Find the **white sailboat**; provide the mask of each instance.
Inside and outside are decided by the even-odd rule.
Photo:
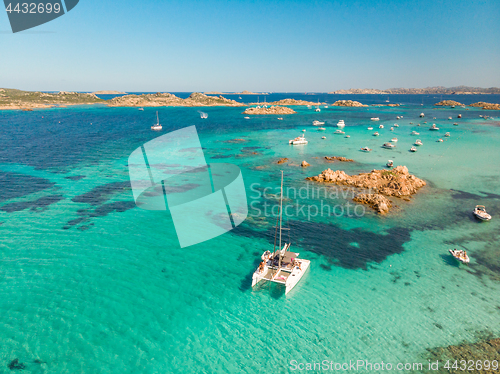
[[[309,267],[311,260],[298,259],[299,253],[288,251],[292,243],[285,243],[282,248],[282,216],[283,194],[283,170],[281,173],[281,191],[280,202],[279,225],[279,246],[277,251],[275,247],[273,252],[265,251],[261,257],[262,260],[252,276],[252,288],[262,281],[269,281],[275,283],[281,284],[285,286],[285,294],[287,294],[300,280]]]
[[[156,110],[157,120],[157,124],[153,125],[152,127],[151,125],[151,129],[157,131],[162,130],[162,126],[159,122],[158,110],[157,112]]]

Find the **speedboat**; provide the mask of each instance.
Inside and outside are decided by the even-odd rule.
[[[417,148],[415,147],[411,147],[410,150],[412,152],[416,152],[417,150]]]
[[[455,259],[465,264],[467,264],[471,261],[470,260],[465,250],[449,249],[449,251]]]
[[[369,127],[366,129],[370,130],[373,130],[373,127]]]
[[[334,134],[345,134],[345,132],[339,129],[335,131]]]
[[[450,137],[450,132],[446,132],[444,136],[446,137]]]
[[[418,132],[414,131],[412,131],[411,135],[420,135]]]
[[[261,256],[261,261],[258,267],[253,274],[252,279],[252,288],[262,281],[267,281],[285,286],[285,294],[288,294],[301,279],[307,270],[310,264],[310,260],[299,259],[299,253],[292,252],[289,250],[291,243],[285,243],[282,249],[282,210],[280,207],[279,215],[279,233],[276,229],[275,238],[275,244],[279,239],[278,249],[273,251],[266,250]],[[283,200],[283,171],[282,173],[280,201],[281,208]]]
[[[400,118],[400,116],[397,116],[398,121]]]
[[[420,116],[420,118],[423,118],[425,116],[424,113],[421,113]]]
[[[437,131],[440,129],[435,125],[437,124],[432,124],[432,125],[429,129],[429,130],[433,131]]]
[[[380,134],[378,132],[374,132],[373,135],[374,136],[379,136]]]
[[[443,142],[443,139],[440,138],[436,141],[439,142]]]
[[[385,126],[381,124],[380,126],[379,124],[379,129],[383,129],[384,127]]]
[[[350,135],[346,135],[345,138],[350,138]]]
[[[303,129],[302,132],[306,132],[306,129]]]
[[[337,122],[337,127],[341,128],[345,127],[345,123],[344,120],[339,120],[338,124]]]
[[[377,117],[372,117],[374,118],[370,118],[372,122],[373,121],[377,121],[381,120]]]
[[[369,151],[373,150],[367,147],[363,147],[362,146],[361,151],[367,152],[371,152]]]
[[[486,212],[485,206],[480,205],[476,205],[475,209],[474,209],[473,213],[477,218],[481,220],[486,221],[490,220],[492,218],[491,215]]]
[[[322,139],[326,139],[326,136],[322,136]]]
[[[396,123],[392,126],[397,127],[398,127],[400,126]]]
[[[462,115],[460,114],[456,117],[458,118],[462,118]]]
[[[316,126],[323,125],[326,123],[324,122],[323,122],[315,120],[314,122],[313,120],[313,125]]]
[[[391,149],[396,147],[395,145],[389,142],[385,143],[384,143],[382,147],[387,149]]]
[[[422,141],[419,139],[417,139],[414,144],[414,145],[419,146],[423,145]]]
[[[244,119],[248,119],[247,120],[251,118],[249,117],[244,117]]]
[[[387,167],[393,167],[394,163],[393,164],[393,160],[388,160],[388,162],[386,164]]]
[[[393,138],[392,137],[391,142],[396,142],[399,140],[397,138]]]
[[[303,145],[308,143],[309,142],[305,139],[304,135],[301,135],[301,136],[294,138],[296,139],[289,140],[289,144],[292,145]]]
[[[281,117],[276,118],[279,120],[283,120],[283,118]]]
[[[391,126],[390,131],[394,131],[394,127],[392,127]]]
[[[448,120],[451,120],[452,119],[451,115],[449,118],[448,116]]]
[[[327,129],[323,127],[319,127],[318,130],[319,131],[324,131]]]
[[[156,124],[152,126],[151,127],[152,130],[157,131],[162,130],[162,126],[159,122],[159,120],[158,111],[156,112],[157,118],[157,124]]]
[[[453,123],[454,126],[458,126],[458,123]]]
[[[328,105],[325,105],[324,108],[328,108]]]
[[[144,111],[144,108],[143,107],[139,107],[138,110],[140,111]]]

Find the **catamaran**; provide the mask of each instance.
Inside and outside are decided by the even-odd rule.
[[[156,112],[157,120],[157,124],[156,124],[152,126],[151,125],[151,129],[157,131],[162,130],[162,126],[159,122],[159,120],[158,111]]]
[[[285,243],[282,248],[282,216],[283,194],[283,170],[281,173],[281,187],[279,217],[279,244],[278,251],[274,245],[273,252],[266,250],[262,255],[260,264],[253,274],[252,279],[252,288],[263,280],[285,285],[285,294],[287,294],[300,280],[309,267],[311,260],[298,259],[299,253],[288,251],[292,243]],[[275,234],[275,244],[277,238]]]

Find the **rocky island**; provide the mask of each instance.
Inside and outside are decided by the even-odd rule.
[[[439,102],[433,105],[437,106],[461,106],[465,105],[456,101],[450,100],[444,100]]]
[[[305,178],[308,180],[317,182],[330,183],[362,189],[365,191],[355,196],[354,201],[369,205],[380,213],[387,213],[392,205],[391,201],[386,197],[398,197],[407,200],[421,188],[426,185],[426,182],[410,174],[406,166],[399,166],[391,170],[373,170],[369,173],[362,173],[358,175],[349,176],[344,171],[327,169],[317,176]]]
[[[263,107],[258,108],[254,107],[248,108],[242,113],[244,114],[260,115],[273,114],[292,114],[297,113],[292,109],[287,107],[281,106],[273,106],[265,108]]]
[[[356,101],[348,100],[339,100],[332,104],[332,106],[357,107],[366,107],[369,105],[364,105],[361,103]]]
[[[325,103],[313,102],[302,100],[298,100],[287,98],[288,99],[284,99],[277,101],[275,101],[268,104],[271,105],[280,105],[309,106],[325,105]]]
[[[448,88],[440,86],[435,87],[419,88],[392,88],[383,90],[377,89],[356,89],[340,90],[329,92],[329,94],[405,94],[500,94],[500,88],[493,87],[489,88],[462,86],[452,87]]]
[[[483,102],[479,102],[468,105],[471,107],[479,107],[486,110],[500,110],[500,104],[489,103]]]
[[[141,95],[127,95],[111,99],[107,102],[109,106],[116,107],[149,107],[172,106],[199,107],[197,106],[245,106],[245,105],[234,100],[227,99],[222,96],[216,97],[194,92],[188,98],[182,99],[172,94],[168,93],[145,94]]]
[[[15,89],[6,89],[0,88],[0,110],[19,109],[27,110],[37,108],[42,109],[57,106],[79,105],[88,104],[105,103],[105,101],[90,93],[66,92],[62,91],[58,93],[51,93],[24,91]]]

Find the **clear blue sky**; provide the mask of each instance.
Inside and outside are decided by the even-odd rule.
[[[112,1],[81,0],[74,9],[58,19],[28,31],[12,34],[6,12],[0,10],[0,87],[34,90],[73,90],[90,91],[104,89],[131,91],[239,91],[244,89],[258,91],[328,91],[350,88],[375,88],[445,86],[465,85],[487,87],[500,86],[500,0],[421,0],[309,1],[263,0],[252,1],[132,0]]]

